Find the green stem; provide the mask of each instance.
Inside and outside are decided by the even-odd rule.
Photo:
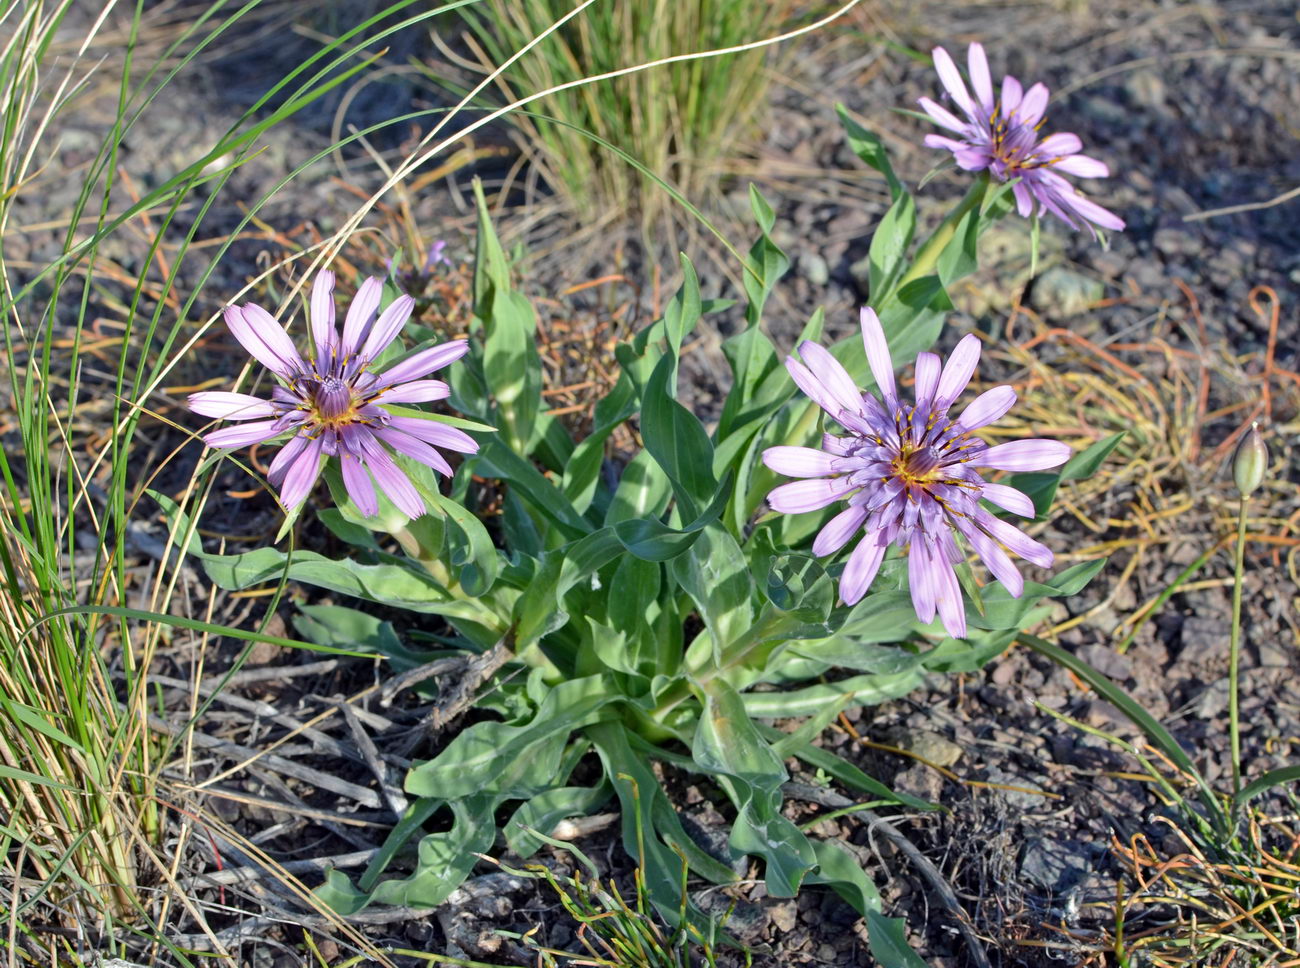
[[[954,237],[958,225],[965,216],[983,201],[989,184],[988,174],[984,172],[973,184],[961,201],[945,219],[920,248],[911,266],[900,279],[892,291],[898,291],[910,282],[933,273],[939,256]]]
[[[1241,619],[1244,567],[1244,556],[1248,497],[1243,495],[1240,503],[1235,551],[1229,667],[1229,725],[1233,791],[1234,797],[1231,810],[1234,824],[1237,805],[1237,796],[1241,788],[1241,755],[1239,717],[1239,675]]]

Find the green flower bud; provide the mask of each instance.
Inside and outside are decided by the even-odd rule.
[[[1233,473],[1236,486],[1243,497],[1248,496],[1257,489],[1262,482],[1267,471],[1269,463],[1268,450],[1258,429],[1256,422],[1243,437],[1236,450],[1233,462]]]

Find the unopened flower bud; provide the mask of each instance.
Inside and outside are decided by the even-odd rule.
[[[1256,422],[1243,437],[1236,450],[1233,462],[1233,473],[1236,486],[1243,497],[1248,496],[1257,489],[1262,482],[1267,471],[1269,462],[1268,451]]]

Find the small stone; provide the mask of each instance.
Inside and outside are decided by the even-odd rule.
[[[1027,842],[1021,862],[1020,873],[1024,879],[1044,889],[1058,894],[1067,891],[1081,882],[1092,869],[1092,853],[1087,844],[1073,839],[1058,841],[1037,837],[1033,837]]]
[[[892,744],[932,764],[943,767],[950,767],[961,758],[964,749],[940,734],[929,730],[905,728],[890,731],[889,737]]]
[[[825,259],[816,253],[804,249],[798,256],[798,271],[812,284],[819,287],[828,284],[830,277],[830,270]]]
[[[772,905],[768,909],[768,914],[772,924],[778,931],[785,933],[793,930],[797,923],[798,917],[798,910],[794,901],[786,900]]]
[[[1126,655],[1122,655],[1110,646],[1095,643],[1079,649],[1078,656],[1113,681],[1122,682],[1132,678],[1133,672],[1131,659]]]
[[[1047,315],[1058,317],[1072,316],[1085,311],[1104,296],[1104,285],[1098,280],[1062,266],[1054,266],[1043,273],[1033,282],[1032,295],[1034,305]]]

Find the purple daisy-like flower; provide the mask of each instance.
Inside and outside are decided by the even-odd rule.
[[[812,544],[813,554],[824,557],[841,549],[860,531],[864,535],[849,556],[840,581],[840,597],[849,606],[861,600],[874,579],[890,544],[909,548],[908,574],[912,600],[919,619],[930,623],[937,612],[950,635],[965,637],[965,613],[954,565],[964,560],[954,536],[961,535],[1014,597],[1023,593],[1023,579],[1003,547],[1044,568],[1053,564],[1052,551],[980,506],[981,499],[1026,518],[1035,514],[1031,498],[1013,487],[983,480],[978,468],[1031,472],[1059,466],[1071,455],[1068,445],[1043,438],[988,445],[973,433],[1007,414],[1017,397],[1011,386],[998,386],[979,395],[955,419],[948,412],[970,381],[981,353],[977,336],[964,336],[943,366],[935,353],[920,353],[915,364],[915,403],[909,405],[898,399],[890,354],[882,327],[871,308],[861,310],[861,330],[870,367],[882,400],[859,391],[842,365],[825,348],[806,340],[797,348],[804,362],[788,357],[785,364],[798,387],[848,432],[846,436],[824,435],[822,448],[779,446],[766,449],[761,459],[772,471],[803,479],[776,487],[767,497],[772,509],[786,513],[814,512],[842,500],[848,505],[822,528]]]
[[[926,146],[950,150],[958,166],[967,171],[988,171],[1001,182],[1019,179],[1012,187],[1020,216],[1027,217],[1036,212],[1050,212],[1074,228],[1086,227],[1095,235],[1095,226],[1120,232],[1125,226],[1124,220],[1078,193],[1062,173],[1085,178],[1102,178],[1110,173],[1104,162],[1080,153],[1082,141],[1072,133],[1051,134],[1039,141],[1038,135],[1048,102],[1049,88],[1038,82],[1026,91],[1014,76],[1005,75],[999,92],[995,94],[984,48],[973,42],[968,49],[968,68],[973,94],[967,87],[950,55],[942,47],[933,49],[932,56],[940,80],[963,117],[959,117],[927,97],[918,100],[930,119],[956,136],[929,134],[924,139]]]
[[[304,361],[283,327],[269,312],[254,304],[227,307],[223,314],[230,331],[251,356],[268,368],[279,381],[268,400],[242,393],[219,391],[194,393],[187,398],[190,409],[204,416],[250,422],[206,433],[203,441],[213,448],[235,448],[260,443],[293,431],[271,464],[268,477],[287,509],[304,502],[318,478],[326,457],[338,457],[347,493],[365,516],[379,512],[375,483],[402,513],[414,519],[425,513],[425,505],[414,485],[394,460],[390,450],[411,458],[446,476],[454,471],[435,447],[463,453],[476,453],[479,445],[463,431],[434,421],[392,414],[383,404],[430,402],[448,397],[448,384],[425,376],[461,358],[469,350],[466,340],[451,341],[415,353],[376,373],[370,369],[377,357],[391,344],[411,315],[415,300],[402,294],[380,313],[383,280],[369,277],[362,283],[346,314],[341,335],[335,325],[334,273],[322,269],[312,285],[309,316],[315,359]]]

